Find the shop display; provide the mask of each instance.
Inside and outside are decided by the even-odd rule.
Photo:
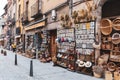
[[[68,70],[75,70],[75,65],[76,55],[74,50],[75,48],[74,33],[74,29],[59,29],[61,30],[57,30],[57,39],[56,40],[59,45],[60,46],[56,46],[58,47],[57,54],[57,64],[63,67],[68,68]]]
[[[111,32],[110,30],[110,33],[108,35],[104,34],[103,33],[101,29],[101,34],[102,32],[101,39],[102,42],[101,47],[101,52],[104,54],[109,54],[110,56],[109,60],[112,61],[116,62],[120,62],[120,47],[119,49],[120,45],[120,33],[118,29],[116,30],[114,27]],[[109,25],[112,24],[111,27],[112,27],[116,26],[114,25],[115,23],[113,22],[117,21],[115,22],[119,21],[119,19],[117,20],[117,18],[112,21],[109,19],[104,19],[101,21],[107,20],[104,22],[108,22],[109,20]],[[106,23],[103,23],[103,26],[102,26],[100,27],[104,27],[104,26]]]
[[[105,80],[113,80],[113,76],[111,72],[109,71],[105,71]]]
[[[114,80],[119,80],[120,78],[120,72],[114,72]]]
[[[120,17],[119,17],[113,20],[113,28],[116,30],[120,30]]]
[[[101,33],[104,35],[109,35],[112,31],[112,24],[111,20],[107,19],[102,19],[100,25]]]
[[[93,66],[93,72],[94,76],[98,78],[102,77],[102,73],[103,75],[104,70],[102,66]]]
[[[94,21],[90,21],[88,22],[82,22],[78,24],[76,25],[78,25],[75,29],[76,48],[77,56],[76,67],[76,71],[84,74],[92,75],[92,67],[94,63],[94,50],[93,45],[95,37],[94,34],[95,36],[94,32],[95,34],[95,23]]]
[[[33,57],[32,51],[34,40],[34,36],[32,35],[28,35],[25,37],[26,45],[25,43],[26,49],[26,55],[24,56],[31,58]]]
[[[106,55],[107,57],[106,59],[104,56],[104,59],[99,57],[98,62],[98,64],[104,67],[105,66],[106,66],[106,70],[107,70],[105,73],[105,80],[112,80],[113,78],[113,73],[114,75],[114,79],[117,80],[117,79],[119,76],[120,75],[116,76],[116,74],[119,72],[117,72],[120,66],[119,63],[120,65],[120,38],[119,23],[119,18],[113,19],[109,18],[111,19],[104,19],[101,21],[105,20],[107,21],[104,21],[103,25],[100,26],[102,27],[107,26],[105,27],[109,26],[110,27],[106,29],[109,29],[108,33],[106,30],[103,31],[107,33],[105,34],[104,35],[102,28],[101,31],[101,43],[102,41],[101,46],[101,56]]]
[[[40,53],[39,52],[39,57],[41,62],[50,62],[52,59],[50,54],[48,50],[48,39],[47,41],[48,37],[48,32],[45,30],[41,31],[41,34],[40,35],[42,39],[42,43],[41,43],[39,51]]]

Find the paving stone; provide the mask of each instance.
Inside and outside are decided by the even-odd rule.
[[[38,60],[37,59],[33,59],[33,73],[33,77],[31,77],[29,76],[30,66],[30,62],[32,59],[30,59],[20,55],[21,54],[17,54],[17,59],[18,65],[16,66],[14,65],[15,59],[15,53],[14,53],[11,51],[7,51],[8,55],[7,53],[7,56],[3,56],[3,54],[0,54],[0,80],[102,80],[104,79],[96,78],[91,76],[75,73],[77,72],[72,72],[60,67],[55,66],[57,67],[52,66],[52,62],[50,63],[42,63]],[[1,48],[0,50],[1,52]]]

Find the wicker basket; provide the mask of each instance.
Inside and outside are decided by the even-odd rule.
[[[119,66],[116,70],[116,72],[119,72],[120,74],[120,68]]]
[[[120,34],[118,33],[114,33],[112,36],[112,43],[115,44],[119,44],[120,42]]]
[[[112,31],[112,24],[111,20],[107,19],[102,19],[100,25],[101,25],[100,29],[101,29],[102,34],[107,35],[109,35]]]
[[[120,30],[120,17],[119,17],[113,20],[113,28],[116,30]]]
[[[110,56],[110,60],[116,62],[120,62],[120,55],[116,55],[116,53],[112,53]]]
[[[107,65],[109,71],[115,71],[116,67],[116,64],[112,62],[109,62]]]
[[[78,12],[76,11],[75,10],[72,14],[72,18],[76,18],[78,16]]]
[[[100,78],[102,75],[100,74],[98,74],[94,72],[93,71],[94,77]]]

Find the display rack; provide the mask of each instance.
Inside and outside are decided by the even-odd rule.
[[[116,41],[116,43],[113,42],[112,36],[116,33],[120,35],[120,30],[116,30],[113,28],[112,28],[112,32],[108,35],[103,35],[105,34],[101,33],[101,43],[102,41],[101,48],[101,55],[107,54],[111,57],[109,57],[109,62],[112,62],[110,61],[117,63],[115,62],[120,62],[120,59],[117,57],[120,57],[120,43]],[[112,22],[114,19],[111,19]],[[111,27],[115,27],[113,25]],[[118,39],[118,41],[119,41],[119,40]],[[115,56],[116,56],[116,57],[115,58]],[[117,61],[117,59],[118,59],[118,60]]]
[[[92,75],[92,65],[93,65],[95,60],[94,49],[92,45],[94,43],[95,37],[95,28],[96,22],[94,21],[89,21],[85,22],[81,22],[78,24],[76,24],[75,31],[76,48],[77,56],[76,67],[76,71],[80,73],[91,75]],[[91,66],[87,67],[86,68],[85,63],[86,63],[89,62],[91,63]]]
[[[47,39],[47,31],[45,30],[42,31],[43,33],[42,32],[43,36],[41,46],[40,51],[45,51],[48,45],[47,42],[48,44]]]
[[[119,23],[120,19],[118,18],[114,19],[116,18],[111,18],[107,17],[109,18],[103,19],[101,20],[101,24],[102,26],[100,27],[105,27],[105,29],[101,29],[101,50],[100,54],[101,53],[99,58],[98,57],[98,63],[100,63],[99,59],[100,58],[102,59],[102,58],[104,59],[104,63],[102,62],[101,64],[104,68],[106,70],[110,73],[109,74],[113,75],[114,73],[119,72],[120,62],[120,29],[119,25],[120,25]],[[107,54],[108,58],[106,60],[106,56]],[[106,72],[105,75],[107,74]],[[116,78],[115,76],[114,79]],[[104,67],[105,66],[107,67]]]
[[[59,47],[58,45],[57,54],[57,64],[62,67],[67,68],[69,70],[74,71],[75,69],[76,54],[75,53],[75,46],[74,33],[74,29],[73,28],[71,29],[61,29],[57,30],[57,36]]]

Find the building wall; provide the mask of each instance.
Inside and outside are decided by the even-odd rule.
[[[60,5],[66,2],[68,0],[59,0],[61,1],[55,0],[42,0],[42,6],[43,4],[42,8],[42,12],[45,13],[50,10],[54,9],[55,7]]]
[[[69,6],[65,6],[61,8],[56,10],[56,15],[57,13],[56,20],[57,21],[52,20],[52,15],[51,17],[52,13],[51,11],[47,16],[47,24],[46,28],[47,30],[51,30],[59,28],[61,28],[61,27],[60,23],[61,24],[60,20],[60,16],[65,14],[69,14]]]
[[[22,16],[24,8],[23,5],[24,7],[23,2],[25,0],[16,0],[16,27],[21,27],[21,34],[22,32],[22,27],[23,29],[22,23],[22,19],[21,21],[22,17]],[[20,18],[19,15],[19,4],[21,6],[20,9]]]

